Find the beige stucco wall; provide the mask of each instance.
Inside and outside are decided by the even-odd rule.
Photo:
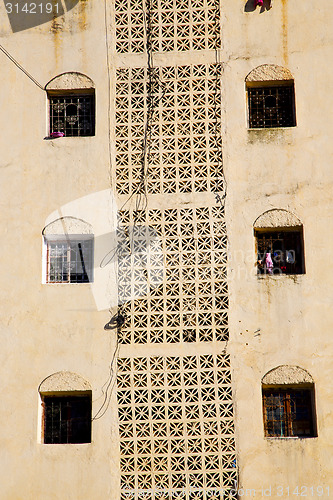
[[[106,417],[93,422],[92,444],[70,445],[41,445],[40,400],[38,390],[40,383],[51,374],[64,370],[76,373],[89,382],[92,388],[93,416],[97,413],[104,399],[103,386],[110,376],[110,362],[116,347],[115,330],[103,330],[110,317],[107,306],[98,307],[92,284],[48,286],[42,283],[42,231],[46,224],[58,217],[69,215],[87,220],[101,238],[114,230],[115,200],[110,193],[108,131],[108,77],[106,69],[105,38],[100,35],[104,20],[103,2],[81,2],[64,18],[57,19],[64,29],[56,29],[56,22],[49,22],[38,27],[11,34],[4,5],[0,6],[1,44],[43,86],[57,75],[69,71],[81,72],[92,79],[96,87],[96,136],[83,139],[67,138],[61,142],[43,140],[48,133],[47,116],[48,112],[46,92],[37,87],[1,52],[2,75],[0,159],[2,212],[2,232],[1,343],[2,414],[0,498],[6,500],[33,499],[95,499],[118,498],[118,455],[115,400],[114,395]],[[114,292],[114,278],[109,283],[110,298]],[[89,203],[98,206],[98,210],[92,210]],[[106,269],[112,274],[113,264]]]
[[[326,4],[317,4],[316,9],[311,2],[274,0],[270,11],[243,12],[244,2],[224,2],[224,40],[225,56],[224,89],[225,109],[224,158],[228,182],[227,219],[230,247],[229,275],[231,348],[233,355],[233,366],[240,475],[240,487],[258,489],[272,487],[271,498],[277,498],[277,486],[291,486],[332,486],[332,396],[330,384],[332,314],[332,270],[329,264],[332,202],[332,143],[330,139],[333,118],[327,111],[332,105],[331,87],[333,75],[328,64],[332,50],[332,37],[328,29],[333,15]],[[260,381],[266,372],[282,364],[299,365],[311,374],[315,382],[318,437],[311,439],[264,439]],[[261,213],[274,208],[288,209],[303,222],[306,274],[297,277],[279,276],[259,278],[255,273],[255,244],[252,224]],[[295,80],[296,111],[297,127],[275,130],[247,130],[245,77],[253,68],[263,64],[275,64],[289,68]]]
[[[330,265],[331,185],[331,100],[332,12],[327,2],[314,5],[302,0],[274,0],[270,11],[244,12],[245,1],[224,0],[222,7],[222,61],[224,167],[228,182],[227,215],[229,246],[230,340],[228,348],[232,358],[240,487],[258,490],[272,486],[272,499],[277,486],[332,486],[333,396],[330,383],[332,269]],[[96,87],[96,136],[78,141],[76,137],[47,142],[47,100],[45,92],[36,86],[1,52],[2,90],[0,94],[1,114],[0,163],[2,214],[1,361],[2,399],[0,498],[6,500],[119,499],[119,461],[116,400],[114,391],[106,416],[93,422],[93,441],[87,445],[44,445],[40,443],[40,405],[38,387],[47,376],[63,370],[77,373],[91,384],[94,415],[103,403],[102,387],[110,377],[110,362],[116,348],[115,330],[103,330],[110,318],[104,292],[111,306],[115,305],[115,272],[112,264],[101,277],[103,295],[90,284],[49,286],[42,284],[42,229],[57,217],[69,215],[83,217],[109,246],[113,240],[101,236],[112,234],[117,203],[109,177],[115,162],[113,144],[109,157],[108,80],[103,2],[81,1],[65,18],[17,33],[11,32],[3,4],[0,5],[0,42],[43,86],[57,75],[69,71],[77,71],[91,77]],[[311,374],[315,382],[318,437],[313,439],[265,439],[263,433],[260,380],[272,368],[283,364],[300,366]],[[260,279],[255,274],[255,251],[253,224],[259,215],[272,208],[288,209],[304,224],[306,275],[295,277],[267,277]],[[295,78],[297,127],[289,129],[248,131],[246,124],[245,76],[255,67],[266,63],[285,66]],[[146,63],[145,55],[114,55],[112,3],[108,2],[108,37],[112,97],[114,93],[114,65],[134,66]],[[155,55],[155,64],[183,64],[202,62],[203,55],[183,53]],[[151,351],[143,346],[121,347],[121,355],[149,355]],[[192,196],[192,205],[213,203],[213,195]],[[95,204],[101,192],[101,213],[86,209],[91,199]],[[183,345],[177,353],[200,352],[203,347]],[[152,206],[169,205],[166,197],[155,198]],[[160,353],[173,355],[173,345],[159,347]],[[111,140],[114,136],[114,119],[111,99]],[[207,52],[205,62],[215,62],[215,53]],[[211,346],[203,351],[221,352],[222,346]],[[186,203],[180,195],[178,203]]]

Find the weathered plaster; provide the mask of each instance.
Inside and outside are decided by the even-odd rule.
[[[39,386],[39,393],[56,392],[64,392],[83,391],[87,391],[91,390],[91,386],[89,382],[85,380],[81,375],[67,371],[61,371],[47,377]]]
[[[91,224],[79,219],[72,217],[62,217],[48,224],[42,231],[43,235],[51,235],[74,234],[93,234],[93,230]]]
[[[279,66],[272,64],[263,64],[250,71],[244,80],[247,82],[273,81],[293,80],[293,77],[289,69]]]
[[[282,366],[277,367],[266,373],[262,379],[262,385],[280,385],[295,384],[314,383],[312,376],[305,370],[297,366],[280,365]]]
[[[223,67],[222,83],[223,163],[228,182],[226,214],[228,237],[229,340],[227,350],[231,355],[240,487],[253,488],[261,498],[261,488],[272,486],[271,498],[277,498],[276,486],[333,486],[332,444],[333,440],[332,341],[333,268],[331,258],[333,172],[331,166],[333,142],[327,139],[333,127],[333,98],[332,39],[333,11],[327,1],[314,5],[302,0],[274,0],[271,10],[244,12],[245,1],[225,0],[222,5],[222,48],[217,54],[212,50],[154,53],[153,64],[166,66],[214,63],[218,57]],[[47,95],[1,52],[2,85],[1,100],[1,163],[7,167],[0,169],[2,217],[1,351],[0,376],[6,383],[2,392],[1,459],[0,478],[2,499],[49,500],[118,500],[120,496],[120,459],[114,361],[118,354],[130,357],[219,354],[226,345],[206,342],[117,346],[115,329],[103,330],[115,312],[116,279],[113,273],[106,288],[93,284],[42,285],[42,228],[62,217],[75,217],[91,224],[96,238],[115,233],[113,186],[111,182],[115,168],[115,67],[147,66],[147,54],[115,54],[114,6],[107,0],[108,16],[105,20],[104,2],[90,1],[80,3],[61,19],[13,34],[3,1],[0,5],[0,42],[38,82],[53,82],[54,76],[71,72],[90,76],[96,91],[96,137],[43,140],[47,133]],[[82,374],[91,384],[94,416],[108,395],[106,414],[93,422],[93,443],[84,445],[43,446],[36,438],[40,433],[38,388],[42,379],[63,370]],[[314,378],[318,435],[315,439],[266,440],[263,431],[261,376],[280,365],[304,367]],[[306,274],[293,279],[284,276],[259,280],[257,274],[253,220],[281,206],[297,218],[289,223],[303,224]],[[268,71],[253,73],[251,78],[294,78],[297,126],[287,130],[247,130],[245,80],[254,68],[271,64],[289,69],[285,74]],[[176,196],[156,194],[150,198],[153,208],[213,206],[214,194],[198,193],[190,195],[182,193]],[[95,260],[100,274],[103,257],[114,248],[114,240],[109,236]],[[135,206],[136,200],[124,196],[118,206]],[[109,30],[109,70],[106,55],[105,23]],[[196,108],[190,112],[189,126],[196,122]],[[80,8],[87,5],[85,15],[80,18]]]
[[[260,229],[265,228],[275,228],[296,227],[303,226],[301,222],[295,215],[288,211],[283,209],[273,209],[265,212],[258,217],[253,224],[254,228]]]
[[[50,91],[51,90],[58,90],[81,89],[91,89],[95,88],[94,82],[88,76],[75,72],[67,72],[55,77],[51,81],[46,84],[45,89]]]

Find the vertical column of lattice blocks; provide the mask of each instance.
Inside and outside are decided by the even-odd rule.
[[[229,359],[227,355],[220,354],[216,356],[209,355],[178,357],[123,358],[118,360],[118,388],[119,426],[121,445],[121,486],[124,499],[151,498],[216,499],[228,498],[236,480],[236,461],[234,440],[233,417]]]
[[[221,131],[220,126],[220,65],[202,65],[154,68],[150,77],[146,68],[121,68],[117,70],[116,103],[116,186],[119,194],[127,194],[143,191],[143,181],[149,194],[223,191]],[[148,102],[152,105],[153,113],[149,134],[145,133],[146,127]],[[143,179],[142,163],[144,144],[146,144],[145,152],[148,163]]]
[[[118,262],[120,311],[125,317],[125,322],[119,333],[121,343],[167,343],[224,340],[228,339],[227,319],[228,295],[226,276],[226,233],[222,209],[218,207],[193,208],[160,210],[154,209],[139,213],[124,211],[120,212],[121,223],[118,232]]]
[[[220,47],[220,9],[219,0],[116,0],[115,5],[116,39],[116,49],[118,53],[143,53],[146,45],[147,30],[144,29],[144,12],[149,14],[150,21],[149,25],[151,30],[152,50],[156,52],[182,51],[213,49]]]

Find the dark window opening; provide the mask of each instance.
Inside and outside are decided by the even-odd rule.
[[[93,281],[93,238],[80,240],[74,239],[52,241],[52,239],[47,239],[47,277],[46,281],[49,283],[88,283]]]
[[[315,429],[313,405],[314,401],[314,393],[313,389],[307,388],[298,389],[292,388],[285,389],[279,388],[265,388],[263,391],[263,401],[264,429],[266,437],[316,437]]]
[[[66,137],[91,136],[95,135],[95,97],[94,93],[84,95],[80,94],[68,95],[49,95],[50,107],[50,134],[57,132],[62,132]]]
[[[291,85],[271,86],[262,86],[254,87],[250,86],[247,88],[248,98],[249,128],[262,128],[285,127],[292,127],[296,125],[295,112],[294,84]]]
[[[44,412],[44,444],[50,444],[73,443],[91,443],[91,395],[81,395],[79,396],[68,396],[64,397],[54,396],[46,396],[43,398]]]
[[[255,230],[255,235],[257,240],[258,264],[258,274],[284,274],[289,275],[305,273],[303,243],[303,234],[302,228],[296,231],[287,231],[279,230],[260,232]]]

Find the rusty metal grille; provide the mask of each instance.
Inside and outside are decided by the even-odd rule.
[[[93,238],[86,240],[65,240],[47,241],[47,283],[83,283],[92,282],[93,262]]]
[[[285,127],[291,127],[296,125],[295,118],[294,91],[294,85],[288,86],[256,87],[248,87],[249,128],[262,128]]]
[[[49,444],[72,443],[87,443],[91,442],[91,396],[69,396],[67,397],[49,396],[44,398],[44,443]]]
[[[310,437],[314,436],[314,427],[312,407],[312,389],[263,389],[263,400],[264,428],[266,437]]]
[[[258,262],[258,274],[304,274],[304,268],[303,235],[301,230],[299,231],[295,231],[279,232],[275,231],[260,233],[262,232],[256,232],[257,240]],[[270,252],[273,263],[273,267],[271,271],[266,268],[265,261],[265,255]]]
[[[63,132],[67,137],[86,136],[93,136],[95,133],[95,98],[94,93],[90,95],[54,96],[49,96],[50,102],[50,133],[59,132]]]

